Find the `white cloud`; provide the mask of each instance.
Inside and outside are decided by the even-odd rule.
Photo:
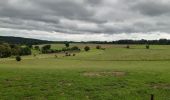
[[[57,41],[66,41],[64,40],[71,41],[109,41],[125,39],[132,39],[134,40],[145,39],[149,40],[165,38],[170,39],[170,35],[167,33],[158,32],[144,33],[135,33],[127,34],[129,33],[112,34],[103,34],[105,33],[97,34],[71,34],[67,33],[53,32],[38,31],[34,30],[30,31],[26,30],[18,30],[14,29],[0,28],[0,35],[3,36],[15,36],[20,37],[33,38],[46,40]]]
[[[77,41],[84,40],[107,40],[130,39],[148,39],[169,38],[170,28],[170,18],[169,20],[170,14],[170,0],[160,0],[154,1],[156,0],[2,0],[0,3],[0,25],[1,31],[0,35],[20,36],[25,37],[54,40],[73,40]]]

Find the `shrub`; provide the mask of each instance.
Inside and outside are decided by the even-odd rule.
[[[35,57],[36,57],[36,54],[32,55]]]
[[[128,45],[125,47],[129,49],[131,47]]]
[[[27,45],[31,50],[33,47],[30,43],[29,45]]]
[[[20,50],[20,55],[31,55],[31,53],[32,53],[30,48],[28,47],[22,47]]]
[[[74,46],[70,49],[73,51],[80,51],[79,47],[75,46]]]
[[[101,47],[102,46],[98,45],[97,44],[96,49],[101,49]]]
[[[39,46],[35,46],[34,49],[39,51],[40,49],[40,47]]]
[[[85,46],[84,49],[85,51],[89,51],[90,49],[90,47],[89,46]]]
[[[20,56],[16,56],[16,61],[21,61],[21,57]]]
[[[11,55],[11,49],[9,45],[7,44],[3,44],[1,45],[0,46],[0,58],[4,58],[12,56]]]
[[[65,54],[65,56],[68,56],[69,55],[67,51]]]
[[[151,47],[148,45],[146,45],[146,49],[149,49]]]
[[[50,48],[51,50],[51,45],[46,45],[42,47],[42,53],[49,53]]]
[[[70,46],[69,42],[66,42],[65,45],[67,48]]]
[[[76,56],[76,54],[73,54],[73,56]]]

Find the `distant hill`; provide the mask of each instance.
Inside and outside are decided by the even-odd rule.
[[[42,44],[55,43],[53,41],[41,40],[37,39],[25,38],[19,37],[5,36],[0,36],[0,42],[6,42],[12,44],[35,44],[33,45],[38,44]]]

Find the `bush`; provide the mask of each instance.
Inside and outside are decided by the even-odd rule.
[[[50,49],[51,49],[51,45],[46,45],[42,47],[42,53],[49,53]]]
[[[149,49],[151,47],[148,45],[146,45],[146,49]]]
[[[79,47],[75,46],[70,49],[73,51],[80,51]]]
[[[34,57],[36,57],[36,54],[33,54]]]
[[[31,53],[32,53],[30,48],[28,47],[22,47],[20,50],[20,55],[31,55]]]
[[[69,55],[67,51],[65,54],[65,56],[68,56]]]
[[[129,49],[131,47],[128,45],[125,47]]]
[[[97,44],[96,49],[101,49],[101,47],[102,46],[98,45]]]
[[[34,49],[39,51],[40,49],[40,47],[39,46],[35,46]]]
[[[85,51],[89,51],[90,49],[90,47],[89,46],[85,46],[84,49]]]
[[[21,61],[21,57],[20,56],[16,56],[16,61]]]
[[[73,54],[73,56],[76,56],[76,54]]]
[[[66,42],[65,45],[67,48],[70,46],[69,42]]]
[[[11,55],[11,49],[9,45],[7,44],[3,44],[1,45],[0,46],[0,58],[4,58],[12,56]]]

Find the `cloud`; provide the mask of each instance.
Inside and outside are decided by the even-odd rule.
[[[76,40],[80,40],[77,38],[85,37],[96,36],[96,35],[100,36],[100,40],[102,36],[106,38],[106,35],[109,35],[108,40],[111,36],[123,34],[128,34],[135,35],[138,33],[142,35],[143,34],[150,36],[149,34],[154,34],[161,37],[166,35],[161,35],[161,33],[170,34],[170,18],[169,20],[170,12],[170,0],[156,0],[158,1],[152,0],[4,0],[0,1],[0,29],[6,29],[6,31],[1,31],[0,35],[9,32],[8,30],[12,30],[7,35],[18,36],[17,31],[20,35],[25,37],[29,35],[35,36],[37,38],[41,38],[41,35],[36,35],[35,31],[40,33],[38,34],[43,34],[43,38],[47,38],[48,39],[53,38],[53,34],[59,33],[62,37],[54,39],[62,40],[66,39],[62,34],[68,34],[70,40],[74,40],[72,36],[77,36]],[[130,35],[126,35],[128,36],[124,38],[130,37]],[[159,31],[160,35],[157,35]],[[113,36],[112,39],[116,39]],[[85,38],[88,40],[89,38]]]

